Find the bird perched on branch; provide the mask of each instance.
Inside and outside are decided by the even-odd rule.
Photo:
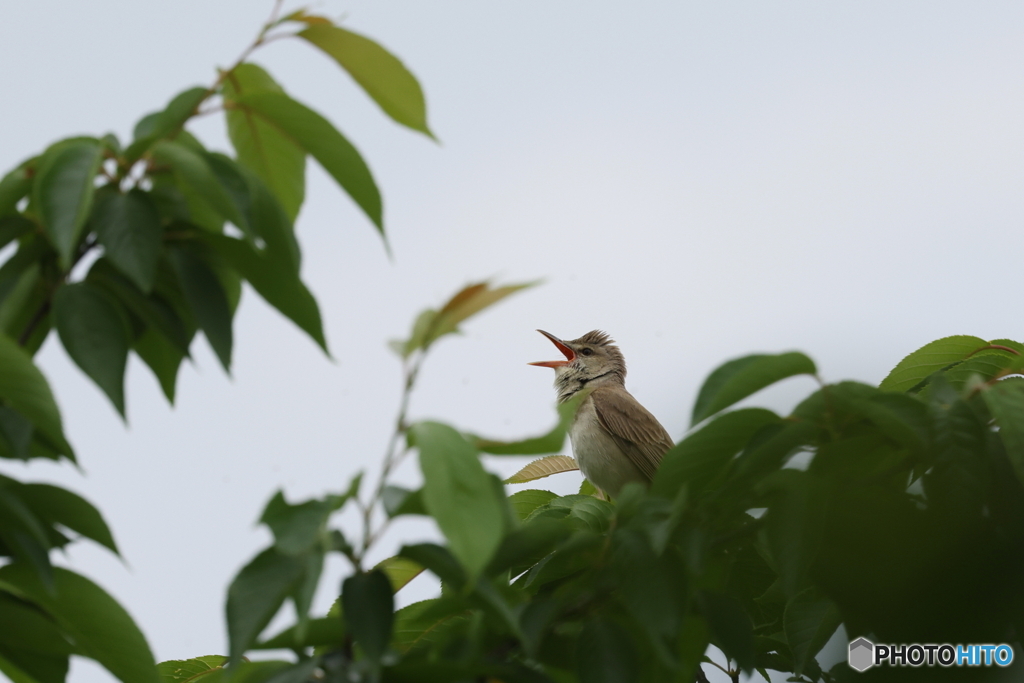
[[[625,388],[626,365],[622,353],[606,333],[594,329],[576,340],[564,341],[545,331],[537,330],[551,341],[565,355],[565,360],[535,362],[529,364],[554,369],[559,402],[564,403],[584,391],[585,397],[579,406],[569,429],[569,435],[580,470],[592,484],[615,498],[626,483],[633,481],[647,484],[651,482],[663,456],[674,444],[666,430]]]

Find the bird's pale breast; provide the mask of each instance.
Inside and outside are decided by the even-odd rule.
[[[622,487],[630,481],[645,483],[646,479],[641,472],[621,450],[599,421],[592,398],[587,398],[580,406],[570,427],[569,433],[574,455],[583,474],[591,483],[614,497],[618,495]]]

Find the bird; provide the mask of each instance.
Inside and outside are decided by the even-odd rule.
[[[565,360],[532,362],[528,364],[555,369],[555,385],[559,403],[565,403],[582,393],[584,397],[577,409],[568,430],[574,454],[580,469],[587,480],[614,499],[628,482],[637,482],[647,485],[652,481],[663,456],[674,444],[669,434],[656,418],[625,389],[626,366],[624,356],[608,334],[596,329],[574,340],[565,341],[543,330],[536,330],[551,341],[564,356]]]

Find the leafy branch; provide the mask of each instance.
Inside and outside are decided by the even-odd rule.
[[[410,450],[408,412],[411,397],[422,365],[432,345],[443,336],[456,333],[461,323],[511,294],[531,286],[535,283],[493,287],[486,281],[469,285],[456,294],[437,311],[429,309],[419,315],[408,339],[391,342],[391,346],[402,359],[403,367],[402,393],[397,417],[383,460],[376,487],[367,501],[359,504],[363,519],[363,540],[355,557],[356,569],[361,570],[363,559],[371,547],[387,529],[391,519],[389,515],[374,529],[373,522],[375,513],[381,506],[382,498],[391,475]]]

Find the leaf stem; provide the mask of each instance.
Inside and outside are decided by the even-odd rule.
[[[278,21],[283,4],[283,0],[276,0],[270,17],[264,27],[264,31],[275,25]]]
[[[187,119],[177,128],[169,133],[166,137],[173,137],[182,129],[189,119],[195,116],[208,114],[221,108],[214,108],[200,111],[200,107],[218,92],[225,79],[247,60],[252,53],[260,47],[273,41],[294,36],[294,33],[277,33],[268,37],[268,32],[276,27],[283,0],[276,0],[270,17],[252,43],[246,47],[231,67],[225,70],[219,70],[218,77],[207,89],[205,93]]]
[[[708,663],[709,663],[728,675],[732,676],[732,672],[727,668],[722,666],[709,658],[707,658]]]
[[[403,392],[394,430],[387,446],[380,476],[373,494],[365,505],[360,502],[360,507],[363,514],[363,541],[355,558],[361,563],[369,549],[380,537],[389,525],[390,520],[386,518],[377,529],[373,529],[373,515],[382,498],[383,491],[387,484],[390,475],[408,452],[408,447],[402,447],[401,443],[408,430],[407,417],[411,394],[416,382],[425,354],[421,352],[412,362],[406,362],[404,366]]]

